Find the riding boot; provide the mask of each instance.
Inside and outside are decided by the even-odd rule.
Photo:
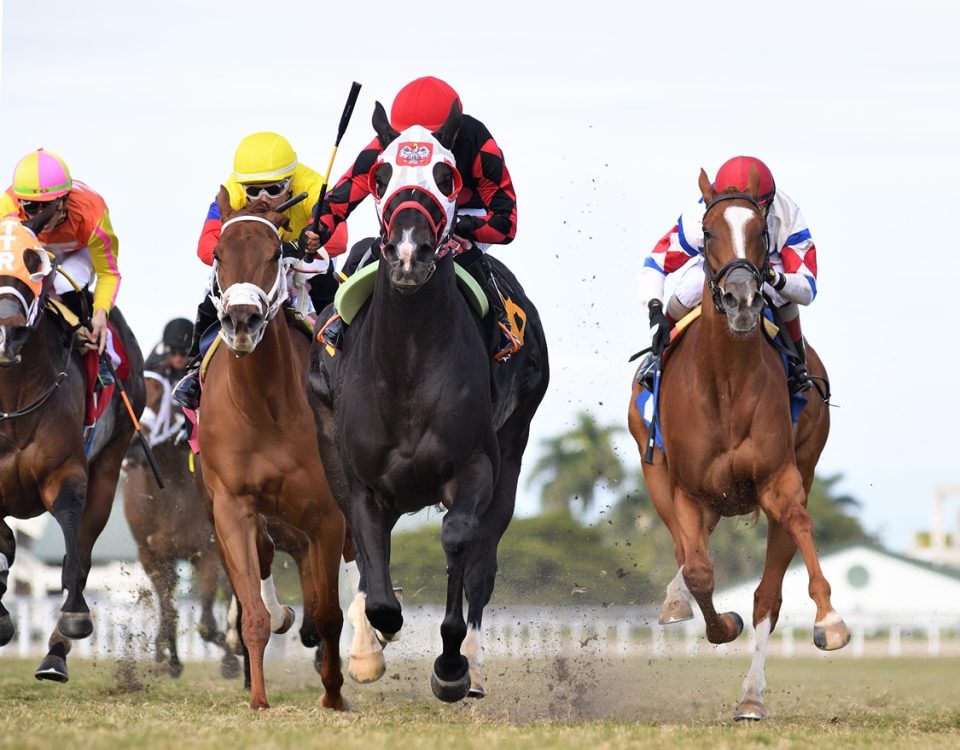
[[[339,314],[334,314],[327,322],[321,330],[320,335],[321,339],[327,346],[339,351],[343,348],[343,340],[346,324]]]
[[[661,360],[661,356],[648,352],[638,368],[636,376],[636,381],[652,394],[654,390],[654,377]]]
[[[339,287],[339,283],[335,274],[332,264],[327,272],[313,276],[309,280],[309,295],[316,313],[319,316],[328,305],[332,303]]]
[[[199,406],[201,391],[199,379],[199,371],[202,359],[200,355],[200,341],[202,336],[218,319],[216,309],[210,297],[206,296],[202,303],[198,306],[186,373],[175,387],[172,396],[173,400],[185,408],[196,410]]]
[[[788,377],[788,383],[791,395],[796,395],[802,393],[811,389],[813,385],[806,364],[806,354],[802,336],[793,342],[794,347],[797,353],[797,358],[788,357],[789,363],[790,373]]]
[[[499,332],[499,341],[494,354],[494,360],[499,361],[504,361],[521,348],[521,341],[514,331],[514,327],[506,310],[505,301],[488,263],[480,250],[475,247],[458,255],[455,260],[471,274],[478,282],[485,293]]]

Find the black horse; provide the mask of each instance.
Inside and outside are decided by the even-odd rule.
[[[346,331],[342,352],[332,357],[322,345],[313,346],[308,384],[328,480],[350,524],[361,575],[360,592],[349,615],[358,631],[351,654],[351,675],[363,681],[378,678],[384,670],[379,645],[393,638],[404,622],[389,572],[390,534],[400,515],[441,503],[447,510],[440,537],[447,557],[448,586],[445,617],[441,626],[443,650],[433,666],[432,685],[436,697],[450,702],[485,693],[480,669],[480,633],[482,614],[494,588],[498,544],[512,517],[522,456],[528,440],[530,422],[545,393],[549,379],[547,349],[538,313],[511,272],[495,259],[483,258],[504,292],[526,312],[524,344],[508,361],[493,363],[490,350],[492,315],[481,320],[458,287],[454,258],[445,245],[453,222],[456,178],[450,149],[461,120],[457,109],[434,135],[419,126],[397,134],[390,126],[382,106],[377,103],[372,122],[382,144],[388,144],[375,171],[375,192],[384,232],[384,244],[371,298]],[[406,146],[427,141],[435,155],[410,182],[395,184],[398,173],[410,177],[411,160],[396,156]],[[463,594],[469,603],[467,623],[463,619]],[[415,188],[427,181],[433,189]]]

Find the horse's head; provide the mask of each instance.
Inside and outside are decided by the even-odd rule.
[[[214,269],[215,281],[212,295],[222,326],[222,336],[230,349],[239,357],[253,351],[262,338],[268,324],[288,296],[287,273],[289,266],[295,259],[282,257],[279,228],[287,225],[286,216],[255,205],[236,211],[230,207],[228,192],[221,186],[218,203],[223,224],[220,237],[214,252]]]
[[[751,333],[756,327],[764,303],[762,295],[763,275],[768,261],[769,239],[765,215],[757,201],[759,178],[756,168],[752,168],[746,192],[733,191],[715,192],[705,172],[701,168],[699,184],[706,208],[703,219],[704,248],[706,277],[716,309],[727,316],[728,328],[735,335]]]
[[[39,320],[41,307],[50,286],[52,265],[46,251],[33,233],[14,219],[7,219],[0,222],[0,367],[20,363],[22,348]]]
[[[446,244],[453,227],[456,211],[456,202],[462,183],[451,148],[459,128],[461,115],[457,102],[453,105],[445,123],[435,133],[421,126],[413,126],[400,133],[392,129],[383,106],[378,101],[373,116],[373,124],[384,150],[368,175],[370,190],[374,197],[384,239],[383,260],[388,266],[391,284],[402,293],[413,293],[420,289],[434,273],[438,260],[447,254]]]

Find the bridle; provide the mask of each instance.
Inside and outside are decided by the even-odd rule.
[[[706,255],[706,242],[704,242],[704,268],[714,305],[718,313],[725,313],[722,300],[725,291],[722,285],[723,279],[734,269],[744,269],[750,274],[756,284],[758,292],[762,289],[764,281],[764,272],[750,261],[744,258],[734,258],[723,265],[718,271],[714,272]],[[763,210],[756,198],[748,193],[735,192],[715,195],[713,199],[706,207],[704,213],[704,222],[708,213],[716,206],[725,201],[738,200],[747,201],[761,218],[763,224],[762,239],[765,249],[764,259],[762,267],[766,267],[770,251],[769,232]]]
[[[232,304],[251,304],[259,307],[265,322],[269,322],[276,314],[288,296],[287,274],[289,270],[298,260],[293,257],[280,257],[277,264],[277,275],[269,292],[264,292],[261,287],[250,282],[240,282],[233,284],[221,292],[218,261],[214,260],[213,271],[213,282],[210,297],[221,319]],[[271,228],[277,238],[277,251],[281,251],[281,237],[279,229],[270,221],[262,217],[254,215],[235,216],[222,224],[221,235],[231,225],[246,221],[258,222]]]

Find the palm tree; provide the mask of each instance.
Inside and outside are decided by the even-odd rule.
[[[599,484],[616,485],[624,479],[624,468],[613,446],[612,437],[624,431],[620,425],[600,426],[589,412],[579,412],[576,417],[576,426],[567,432],[541,441],[543,453],[531,470],[528,485],[544,480],[541,495],[541,507],[546,512],[557,512],[570,515],[574,501],[579,501],[581,510],[587,511],[594,502],[595,492]]]

